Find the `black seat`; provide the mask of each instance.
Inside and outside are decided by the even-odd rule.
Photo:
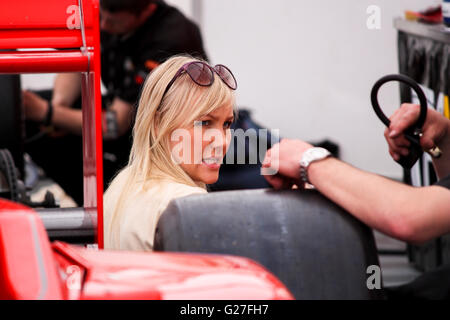
[[[155,251],[172,251],[231,254],[251,258],[266,267],[284,283],[297,299],[376,299],[384,297],[381,290],[369,290],[366,283],[369,276],[366,272],[368,265],[379,265],[377,251],[372,231],[366,226],[339,207],[315,191],[304,191],[294,190],[278,191],[267,189],[217,192],[204,195],[195,195],[173,200],[160,218],[155,237]]]
[[[0,75],[0,149],[8,149],[13,157],[14,162],[20,173],[23,180],[24,172],[24,160],[23,156],[24,152],[24,122],[22,113],[23,109],[21,105],[21,92],[20,75],[7,74],[5,75]]]

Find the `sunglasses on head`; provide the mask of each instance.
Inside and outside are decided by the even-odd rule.
[[[194,61],[185,64],[180,68],[172,79],[167,86],[164,92],[163,96],[164,96],[179,76],[186,72],[190,77],[197,85],[204,86],[211,86],[214,81],[214,71],[221,79],[230,89],[235,90],[237,89],[237,83],[235,78],[231,71],[227,67],[223,65],[219,64],[213,67],[204,62],[198,61]]]

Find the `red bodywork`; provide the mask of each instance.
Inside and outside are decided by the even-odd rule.
[[[282,283],[261,266],[245,258],[214,255],[122,252],[92,250],[57,242],[50,244],[44,227],[37,213],[24,206],[0,199],[0,299],[292,299],[292,296]],[[99,248],[103,247],[103,198],[101,104],[100,81],[100,52],[99,7],[98,0],[18,0],[0,2],[0,73],[82,72],[84,196],[84,210],[97,217],[97,237]],[[21,48],[34,49],[30,51],[17,51]]]
[[[256,299],[260,300],[275,299],[294,299],[281,282],[261,266],[251,260],[239,257],[197,254],[124,252],[88,249],[59,242],[49,243],[45,229],[37,213],[22,205],[0,199],[0,299],[175,299],[179,300],[194,299]]]

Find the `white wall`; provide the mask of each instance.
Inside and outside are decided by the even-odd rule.
[[[393,17],[402,15],[405,9],[421,9],[441,1],[437,0],[324,0],[320,1],[284,0],[169,0],[189,17],[200,23],[207,51],[212,61],[230,66],[238,80],[238,105],[250,107],[256,120],[269,128],[279,128],[281,136],[316,141],[328,137],[341,145],[343,159],[360,168],[395,178],[401,178],[401,168],[389,158],[382,133],[384,128],[372,111],[369,99],[370,88],[381,75],[397,72],[396,32],[392,26]],[[391,112],[400,104],[397,87],[392,85],[382,91],[380,100]],[[366,23],[368,16],[366,10],[369,5],[378,5],[381,10],[381,30],[367,30]],[[53,75],[28,76],[23,77],[24,88],[34,88],[51,87]]]
[[[213,62],[226,64],[232,69],[238,80],[238,105],[253,108],[255,120],[271,128],[279,128],[282,136],[316,141],[327,137],[340,144],[343,159],[360,168],[395,178],[402,178],[401,168],[390,159],[382,133],[384,129],[372,110],[369,97],[371,87],[378,78],[386,74],[398,72],[396,41],[396,32],[392,26],[393,17],[403,15],[404,9],[422,9],[436,2],[431,0],[326,0],[318,1],[280,0],[276,1],[262,0],[203,0],[201,24],[207,50]],[[381,91],[383,105],[390,106],[386,112],[392,111],[400,104],[397,86],[393,85]],[[381,10],[381,30],[368,30],[366,23],[368,16],[366,10],[369,5],[378,5]]]

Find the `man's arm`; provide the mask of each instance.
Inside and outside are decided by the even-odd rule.
[[[133,111],[133,106],[127,102],[121,99],[116,97],[108,110],[115,112],[115,119],[117,126],[117,132],[112,133],[106,132],[107,128],[102,127],[104,136],[108,136],[114,138],[121,136],[127,132],[131,125]],[[65,129],[75,134],[81,135],[82,131],[82,114],[81,110],[69,109],[59,105],[54,105],[53,124],[57,127]]]
[[[62,99],[57,104],[53,104],[53,113],[51,123],[56,127],[78,135],[82,135],[82,111],[77,109],[72,109],[65,104],[71,101],[67,99],[66,100]],[[46,117],[49,106],[48,102],[32,92],[24,91],[23,94],[23,101],[25,108],[26,118],[38,122],[42,122]],[[130,127],[133,113],[133,106],[127,102],[119,98],[115,98],[110,108],[115,113],[117,125],[117,133],[113,134],[117,137],[125,134]],[[102,128],[105,135],[107,135],[106,128]]]
[[[437,146],[441,149],[443,155],[439,158],[433,158],[433,163],[437,174],[440,179],[450,174],[450,120],[446,118],[438,112],[432,109],[428,109],[427,116],[423,129],[423,135],[420,140],[421,145],[424,150],[427,150]],[[420,106],[412,104],[404,104],[390,117],[391,123],[390,127],[386,129],[384,134],[389,147],[389,152],[396,162],[401,155],[407,155],[410,143],[403,135],[404,130],[417,121],[420,111]]]
[[[334,158],[329,158],[312,163],[308,169],[308,178],[318,191],[359,219],[371,227],[396,238],[411,242],[423,242],[450,231],[450,191],[442,187],[434,186],[422,188],[415,188],[357,169]],[[300,181],[300,161],[302,154],[312,146],[300,140],[292,140],[284,139],[268,151],[262,167],[278,167],[278,176],[266,176],[267,180],[276,187],[281,187],[287,181]]]
[[[54,82],[54,86],[52,100],[52,104],[55,106],[72,107],[72,106],[81,93],[81,73],[62,73],[57,75]]]
[[[330,158],[311,164],[308,170],[309,180],[319,191],[331,200],[344,208],[357,218],[370,226],[396,238],[406,241],[420,243],[446,233],[450,231],[450,190],[436,186],[417,188],[396,182],[377,175],[362,171],[336,159]]]

